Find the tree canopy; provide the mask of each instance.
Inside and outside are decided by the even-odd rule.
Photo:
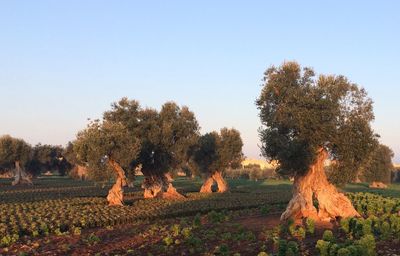
[[[100,178],[106,173],[100,160],[102,156],[107,155],[120,163],[123,169],[129,169],[140,168],[145,177],[143,185],[145,189],[156,186],[159,192],[170,184],[165,175],[169,172],[186,164],[190,160],[189,148],[196,143],[199,136],[199,126],[194,114],[186,106],[180,107],[175,102],[167,102],[162,106],[160,111],[150,108],[142,108],[138,101],[122,98],[121,100],[112,104],[110,110],[105,112],[102,121],[95,121],[90,124],[87,129],[78,134],[77,139],[74,143],[74,149],[79,157],[76,161],[87,162],[90,169],[96,169],[89,172]],[[91,149],[87,147],[93,145]]]
[[[243,158],[242,150],[243,144],[239,131],[235,129],[222,128],[219,133],[215,132],[207,133],[200,137],[193,158],[194,161],[197,165],[200,171],[205,174],[212,174],[217,171],[224,171],[225,169],[230,167],[235,168],[240,165]]]
[[[207,133],[200,137],[197,144],[193,149],[193,161],[197,167],[196,169],[200,171],[204,176],[205,180],[201,189],[201,192],[209,193],[212,192],[211,186],[213,185],[214,181],[218,183],[218,192],[224,192],[228,190],[228,185],[224,180],[222,175],[226,168],[235,168],[240,165],[243,158],[242,149],[243,143],[239,131],[234,129],[222,128],[219,133],[215,132]]]
[[[317,79],[312,68],[302,68],[295,62],[286,62],[282,66],[269,68],[264,75],[264,85],[261,94],[256,103],[260,111],[260,116],[263,126],[260,130],[260,136],[262,143],[262,154],[269,159],[278,160],[280,164],[280,170],[292,175],[305,173],[316,158],[318,149],[323,148],[329,151],[330,157],[337,160],[342,177],[347,180],[353,179],[364,158],[368,155],[376,143],[376,139],[369,123],[374,119],[371,99],[367,97],[366,91],[355,84],[350,82],[346,77],[338,75],[320,75]]]
[[[391,183],[391,173],[393,169],[392,159],[394,155],[393,151],[386,145],[379,144],[373,151],[367,159],[362,169],[362,174],[364,177],[365,181],[370,182],[379,181],[377,182]]]
[[[20,162],[21,166],[25,166],[28,162],[30,160],[32,151],[32,147],[22,139],[14,138],[8,135],[0,136],[0,165],[4,168],[9,169],[13,168],[16,162]]]
[[[45,171],[58,171],[60,175],[64,175],[71,167],[71,165],[63,155],[64,150],[61,146],[49,145],[43,145],[39,143],[33,147],[32,151],[32,155],[31,159],[27,165],[27,169],[34,173],[39,174]]]
[[[140,151],[135,165],[140,165],[144,175],[149,178],[145,181],[150,183],[154,182],[153,178],[164,180],[164,175],[168,172],[183,165],[188,161],[190,156],[188,154],[190,146],[196,143],[199,132],[199,126],[194,114],[186,106],[180,107],[175,102],[167,102],[162,106],[160,111],[149,108],[141,108],[138,102],[124,98],[112,105],[112,109],[104,114],[104,119],[110,121],[115,121],[124,124],[132,135],[140,139]]]
[[[78,133],[76,141],[74,143],[74,149],[78,162],[86,163],[89,171],[89,175],[92,179],[99,180],[106,180],[113,176],[112,171],[106,161],[110,159],[117,162],[124,170],[128,170],[132,169],[132,164],[136,159],[139,152],[140,144],[138,139],[130,133],[126,127],[122,124],[117,122],[95,120],[88,124],[87,128]]]

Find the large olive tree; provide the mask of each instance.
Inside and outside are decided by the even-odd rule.
[[[168,102],[163,105],[160,111],[149,108],[141,108],[138,102],[124,98],[112,105],[112,109],[104,114],[104,119],[115,122],[119,122],[125,125],[130,133],[140,139],[140,151],[134,165],[141,167],[140,168],[145,177],[142,186],[145,190],[144,195],[146,198],[157,197],[178,198],[182,197],[173,187],[166,175],[174,169],[179,167],[187,162],[189,158],[189,148],[196,142],[199,132],[199,126],[194,114],[186,106],[180,107],[175,102]]]
[[[262,153],[267,159],[278,160],[280,166],[278,170],[294,176],[294,188],[293,197],[280,219],[308,217],[316,219],[328,219],[339,217],[359,216],[348,198],[329,183],[324,171],[324,161],[329,158],[336,160],[338,167],[336,171],[340,172],[343,179],[349,181],[353,180],[364,159],[370,152],[376,143],[376,138],[369,124],[374,118],[371,101],[367,96],[367,92],[343,76],[327,75],[321,75],[316,78],[312,68],[302,68],[295,62],[287,62],[278,67],[271,67],[264,73],[264,83],[261,94],[256,102],[259,109],[262,126],[259,131],[262,144]],[[314,206],[313,199],[318,200],[318,208]]]
[[[223,178],[223,171],[228,168],[232,167],[239,166],[243,158],[242,150],[243,144],[239,131],[232,129],[222,128],[219,134],[216,132],[207,133],[199,138],[197,146],[194,150],[193,158],[198,170],[204,175],[204,182],[201,188],[200,192],[205,193],[212,193],[212,186],[216,181],[218,188],[218,192],[222,193],[228,191],[228,185]]]
[[[87,164],[90,175],[95,178],[104,180],[109,178],[107,170],[111,170],[115,173],[116,179],[115,183],[108,193],[107,199],[110,205],[123,205],[123,187],[127,185],[125,171],[130,169],[132,163],[136,158],[139,152],[140,146],[139,140],[129,132],[126,126],[118,122],[95,120],[88,125],[86,129],[78,133],[77,138],[73,145],[79,161]]]
[[[27,143],[21,139],[14,138],[8,135],[0,136],[0,165],[5,169],[14,169],[14,180],[11,185],[24,184],[33,184],[25,169],[25,165],[27,164],[31,157],[32,147]]]

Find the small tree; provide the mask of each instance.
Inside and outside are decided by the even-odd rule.
[[[224,192],[228,191],[228,185],[223,178],[223,171],[228,168],[235,168],[240,165],[243,158],[242,149],[243,143],[241,139],[239,131],[232,129],[222,128],[219,135],[217,132],[208,133],[200,137],[198,144],[194,152],[193,159],[199,170],[204,176],[204,182],[201,188],[200,192],[205,193],[211,193],[214,180],[218,186],[218,192]]]
[[[309,217],[315,219],[325,219],[329,218],[359,216],[348,198],[328,182],[324,170],[324,162],[329,157],[337,161],[338,165],[337,170],[345,181],[353,180],[366,155],[367,157],[377,141],[369,123],[373,120],[372,102],[367,96],[365,90],[350,82],[344,76],[320,75],[315,81],[313,69],[307,68],[301,68],[296,62],[286,62],[280,68],[272,67],[265,72],[263,89],[256,103],[260,111],[260,116],[263,126],[260,130],[260,136],[262,143],[262,154],[269,159],[278,160],[280,166],[278,170],[294,176],[294,188],[293,197],[280,219],[285,220],[292,218]],[[314,207],[313,198],[318,199],[318,210]]]
[[[140,146],[139,140],[131,134],[123,124],[117,122],[103,121],[95,120],[89,124],[86,129],[78,133],[76,141],[74,143],[74,150],[79,161],[87,163],[89,174],[96,179],[101,180],[106,180],[109,176],[108,170],[111,169],[116,175],[116,182],[110,190],[108,194],[107,199],[110,205],[123,205],[123,187],[127,185],[126,181],[125,170],[130,169],[132,163],[136,158],[139,152]]]
[[[31,155],[31,146],[23,140],[21,139],[14,138],[8,135],[3,135],[5,136],[0,137],[0,165],[5,169],[10,169],[14,167],[14,180],[11,185],[24,184],[33,184],[30,178],[26,172],[25,167],[29,160]]]
[[[394,155],[393,151],[386,145],[379,144],[367,159],[366,163],[363,166],[363,170],[362,174],[367,182],[372,182],[376,181],[385,183],[387,184],[391,182],[391,173],[393,169],[392,159]]]

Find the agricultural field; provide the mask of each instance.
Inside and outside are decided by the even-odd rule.
[[[291,190],[292,186],[291,182],[283,180],[252,181],[241,179],[228,179],[230,193],[198,194],[202,179],[177,178],[173,183],[177,190],[185,196],[183,200],[151,199],[143,199],[140,176],[135,182],[134,187],[125,189],[125,206],[108,206],[106,196],[111,184],[77,181],[67,178],[48,178],[36,179],[33,186],[25,185],[10,187],[10,180],[0,180],[0,233],[1,255],[283,255],[400,255],[400,185],[391,185],[387,190],[369,189],[366,184],[351,184],[342,189],[347,193],[354,206],[363,218],[350,218],[328,223],[324,222],[315,222],[309,219],[301,223],[288,222],[283,224],[279,219],[292,196]]]

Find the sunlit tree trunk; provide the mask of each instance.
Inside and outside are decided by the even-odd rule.
[[[127,185],[127,182],[124,170],[123,170],[119,164],[112,159],[109,159],[108,162],[117,175],[117,178],[115,183],[109,191],[107,198],[108,201],[110,206],[117,205],[122,206],[123,204],[123,187]]]
[[[181,199],[186,198],[176,190],[170,180],[172,180],[172,177],[167,173],[164,177],[160,176],[154,175],[146,177],[142,185],[142,187],[144,190],[144,198],[156,198],[177,199]]]
[[[204,182],[200,190],[200,193],[212,193],[212,186],[216,181],[218,188],[218,192],[221,193],[227,192],[229,188],[227,183],[224,179],[221,172],[219,171],[217,171],[212,174],[213,175],[208,175],[204,181]]]
[[[20,165],[20,163],[21,162],[17,161],[15,163],[15,171],[14,180],[12,183],[13,187],[15,185],[24,184],[33,185],[33,184],[30,178],[25,171]]]
[[[212,176],[212,177],[215,181],[217,184],[218,188],[218,192],[221,193],[227,192],[229,189],[227,182],[224,179],[221,172],[220,171],[216,171]]]
[[[339,217],[360,217],[359,213],[355,210],[350,201],[344,194],[337,191],[336,187],[329,183],[324,170],[324,162],[327,158],[328,154],[326,150],[322,148],[318,150],[317,160],[310,167],[306,174],[295,176],[293,191],[293,197],[289,203],[286,210],[281,216],[281,220],[305,218],[311,218],[317,220],[330,220]],[[318,210],[313,203],[313,198],[318,202]]]
[[[206,177],[200,190],[200,193],[212,193],[212,185],[214,184],[214,180],[211,175],[210,175]]]

